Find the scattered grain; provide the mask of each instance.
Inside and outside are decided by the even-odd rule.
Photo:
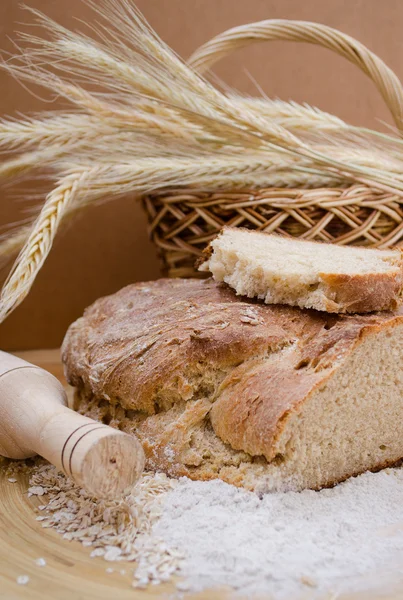
[[[48,463],[40,463],[33,467],[30,477],[28,495],[44,497],[47,503],[40,506],[41,516],[36,517],[43,528],[53,528],[68,541],[79,541],[83,546],[92,547],[90,557],[98,557],[110,562],[124,561],[136,563],[134,587],[142,589],[155,582],[168,581],[180,568],[183,558],[182,554],[168,546],[159,539],[154,537],[151,531],[154,523],[159,519],[161,512],[161,502],[164,495],[175,486],[175,482],[162,474],[144,474],[129,496],[117,501],[97,500],[90,496]],[[126,575],[126,570],[122,569],[119,574]],[[106,569],[110,574],[114,569]]]
[[[301,583],[302,583],[307,586],[313,588],[317,587],[317,582],[315,582],[315,580],[310,577],[304,575],[302,576],[301,577]]]
[[[149,584],[149,579],[147,578],[143,578],[145,579],[135,580],[132,583],[132,587],[134,588],[141,589],[145,589],[147,588]]]
[[[28,488],[28,497],[32,496],[33,495],[41,496],[45,494],[45,490],[43,487],[39,486],[32,486]]]

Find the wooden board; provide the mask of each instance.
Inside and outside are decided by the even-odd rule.
[[[90,558],[90,551],[77,542],[66,542],[61,536],[51,529],[43,529],[37,521],[35,507],[41,504],[41,499],[34,496],[28,499],[26,491],[28,486],[27,477],[19,476],[17,483],[9,483],[3,469],[0,468],[0,600],[16,600],[22,598],[41,600],[150,600],[154,598],[169,598],[175,591],[174,585],[170,584],[151,586],[145,591],[136,591],[131,586],[133,567],[129,562],[109,563],[99,558]],[[66,385],[58,350],[39,350],[28,352],[17,353],[21,358],[45,368],[56,376]],[[223,600],[229,596],[224,592],[213,591],[213,593],[192,595],[201,600],[219,598]],[[16,580],[19,575],[28,575],[30,579],[28,585],[19,585]],[[45,558],[47,565],[39,568],[34,561],[39,558]],[[111,574],[106,573],[106,567],[112,567],[115,571]],[[126,570],[126,574],[121,574],[119,570]]]
[[[53,530],[48,529],[44,530],[36,520],[35,506],[42,502],[36,497],[27,498],[27,477],[19,476],[17,483],[8,483],[4,470],[0,470],[0,600],[17,600],[21,599],[50,600],[149,600],[155,598],[171,599],[175,597],[175,587],[171,584],[150,587],[145,591],[136,591],[131,586],[133,566],[128,563],[106,563],[102,558],[89,558],[90,551],[77,542],[67,542]],[[21,352],[19,356],[48,370],[65,382],[58,351]],[[373,597],[379,600],[403,600],[403,589],[385,593],[368,593],[357,595],[337,596],[337,600],[368,600]],[[231,594],[224,590],[213,590],[199,594],[186,597],[200,600],[227,600]],[[18,585],[16,581],[19,575],[28,575],[30,579],[26,586]],[[37,567],[35,560],[42,557],[47,563],[45,567]],[[110,566],[115,569],[114,573],[108,574],[105,569]],[[306,600],[313,596],[313,591],[304,596]],[[126,569],[125,575],[120,573],[120,569]],[[323,600],[331,600],[332,597],[325,596]]]

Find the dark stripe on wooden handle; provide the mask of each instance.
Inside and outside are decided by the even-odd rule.
[[[72,458],[74,451],[81,440],[89,434],[98,429],[103,429],[107,427],[106,425],[98,424],[94,423],[95,427],[92,429],[84,433],[83,434],[75,443],[71,451],[69,461],[69,468],[70,476],[74,479],[72,471]]]
[[[67,438],[63,446],[61,454],[61,463],[63,470],[67,476],[67,471],[64,464],[64,454],[68,443],[74,434],[81,429],[88,426],[92,426],[96,424],[97,423],[91,422],[82,425],[76,428]]]

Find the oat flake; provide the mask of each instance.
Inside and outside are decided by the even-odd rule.
[[[36,518],[44,528],[53,528],[68,541],[79,541],[84,547],[91,547],[91,557],[113,562],[121,561],[136,562],[135,581],[145,587],[154,582],[168,581],[179,569],[183,556],[151,534],[153,525],[158,519],[161,511],[160,499],[177,483],[162,474],[144,474],[129,496],[117,501],[96,500],[49,464],[40,463],[31,471],[29,492],[30,496],[40,496],[44,503],[40,507],[41,515]],[[106,569],[108,573],[114,571]]]
[[[131,495],[119,501],[95,501],[47,463],[33,469],[30,480],[30,492],[42,496],[41,525],[55,529],[67,540],[73,540],[90,545],[95,560],[137,561],[132,587],[139,589],[169,581],[174,574],[184,578],[177,586],[178,593],[198,591],[214,587],[230,586],[244,597],[270,597],[274,600],[286,598],[334,599],[344,593],[380,588],[387,594],[388,586],[403,585],[403,469],[387,469],[375,474],[369,473],[353,478],[333,488],[315,492],[309,490],[299,493],[271,493],[262,497],[219,481],[195,482],[184,478],[174,482],[162,474],[145,473]],[[26,576],[20,576],[21,583],[27,583]]]

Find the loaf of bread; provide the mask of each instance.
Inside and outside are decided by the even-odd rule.
[[[210,244],[205,253],[206,258],[198,268],[203,271],[210,271],[216,281],[224,281],[240,295],[263,300],[269,304],[284,304],[335,313],[363,313],[382,310],[395,310],[401,301],[403,284],[403,258],[401,250],[382,250],[326,244],[295,239],[239,228],[226,227]]]
[[[360,316],[336,315],[282,306],[270,306],[241,299],[229,288],[212,280],[164,280],[130,285],[114,295],[97,300],[69,329],[63,344],[62,355],[68,380],[76,389],[75,408],[82,413],[138,436],[145,450],[148,467],[176,476],[205,480],[216,478],[255,491],[316,489],[334,484],[352,475],[393,464],[403,457],[403,310]]]

